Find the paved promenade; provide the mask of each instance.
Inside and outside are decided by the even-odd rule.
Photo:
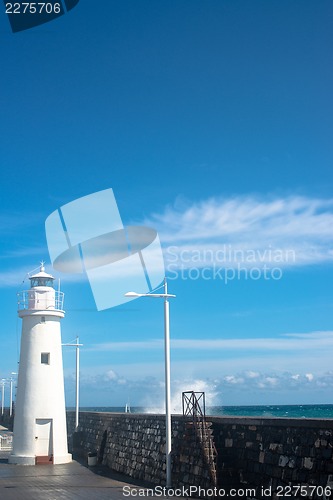
[[[82,464],[75,461],[69,464],[61,465],[48,465],[26,466],[7,464],[8,452],[0,452],[0,500],[7,500],[93,500],[102,500],[106,499],[123,500],[140,497],[140,492],[142,498],[144,487],[137,482],[133,483],[126,482],[130,479],[117,474],[102,466],[97,466],[89,468]],[[145,496],[151,499],[162,498],[155,496]]]

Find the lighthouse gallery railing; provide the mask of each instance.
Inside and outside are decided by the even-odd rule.
[[[53,289],[44,291],[40,290],[31,290],[22,291],[17,294],[18,298],[18,310],[63,310],[64,293]]]

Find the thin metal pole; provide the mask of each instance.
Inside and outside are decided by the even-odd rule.
[[[76,414],[75,425],[75,429],[76,431],[79,425],[79,338],[77,335],[76,340]]]
[[[12,398],[13,394],[13,380],[14,379],[10,378],[10,402],[9,411],[9,415],[12,416],[12,402],[13,396]]]
[[[79,347],[83,345],[79,343],[79,338],[77,335],[76,340],[76,344],[72,343],[62,344],[64,346],[72,346],[76,348],[76,378],[75,403],[75,430],[77,430],[79,423]]]
[[[169,489],[171,486],[171,415],[170,408],[171,410],[170,395],[170,342],[169,319],[169,302],[167,297],[165,297],[164,305],[165,335],[165,394],[166,416],[166,485]],[[164,293],[167,294],[167,282],[165,277],[164,284]]]
[[[5,383],[6,382],[2,381],[2,397],[1,412],[2,416],[4,413],[4,405],[5,389]]]

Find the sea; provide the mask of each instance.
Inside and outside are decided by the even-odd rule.
[[[308,404],[304,405],[284,405],[240,406],[212,406],[206,408],[206,416],[228,416],[269,417],[292,418],[308,418],[333,419],[333,404],[321,404],[311,405]],[[126,407],[80,407],[80,411],[113,412],[125,412]],[[159,413],[164,414],[163,410],[152,408],[135,406],[126,409],[132,413]],[[172,413],[181,413],[174,410]],[[73,411],[74,408],[67,408]]]

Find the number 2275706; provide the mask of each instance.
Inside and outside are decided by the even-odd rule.
[[[61,12],[61,3],[55,3],[53,4],[49,2],[48,3],[38,2],[16,2],[14,3],[6,3],[5,5],[7,14],[40,14],[44,13],[51,14],[53,13],[58,14]]]

